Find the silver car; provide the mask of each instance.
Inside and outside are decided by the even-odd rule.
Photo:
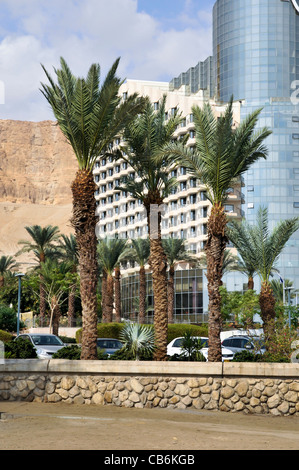
[[[65,345],[58,336],[51,334],[30,333],[26,334],[22,334],[17,337],[16,340],[20,338],[29,340],[33,345],[36,350],[37,355],[39,359],[49,359],[59,350],[66,346]]]
[[[242,335],[238,336],[237,335],[226,338],[222,342],[222,346],[229,348],[234,354],[246,350],[256,354],[261,354],[265,352],[265,346],[263,342],[262,338],[253,338],[248,336]]]

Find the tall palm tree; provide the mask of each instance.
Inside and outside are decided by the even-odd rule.
[[[18,263],[16,262],[12,256],[7,256],[3,255],[0,259],[0,288],[4,286],[4,277],[5,273],[6,273],[12,269],[16,268],[18,267]]]
[[[250,258],[261,281],[261,290],[259,298],[264,331],[267,336],[271,334],[274,318],[275,320],[275,298],[270,280],[273,271],[277,270],[275,265],[286,244],[290,238],[299,229],[299,217],[284,220],[279,222],[270,233],[269,229],[268,216],[268,209],[262,206],[258,211],[256,225],[251,225],[245,220],[241,224],[231,221],[228,236],[240,253],[249,256],[246,252],[250,251]]]
[[[256,110],[243,120],[237,128],[233,129],[233,101],[232,98],[224,113],[218,118],[214,115],[212,107],[206,103],[202,109],[197,106],[192,107],[196,134],[196,143],[194,151],[178,143],[170,144],[163,154],[162,159],[167,157],[173,162],[184,165],[188,172],[199,178],[202,183],[206,185],[208,197],[212,205],[208,221],[208,235],[205,250],[207,258],[207,271],[209,302],[209,362],[221,361],[221,344],[220,340],[221,324],[221,297],[219,289],[222,283],[222,276],[223,258],[227,243],[226,228],[228,219],[225,213],[224,204],[227,199],[229,189],[254,162],[261,158],[266,158],[267,150],[263,142],[271,133],[268,129],[264,128],[255,133],[255,129],[261,110]]]
[[[139,323],[141,324],[145,323],[146,309],[146,280],[145,267],[149,260],[150,252],[150,243],[148,238],[144,239],[139,238],[131,240],[131,245],[125,254],[125,259],[127,258],[136,262],[139,266]]]
[[[72,184],[73,206],[72,224],[74,228],[79,254],[80,289],[82,308],[83,327],[81,359],[97,359],[97,353],[96,339],[97,335],[97,297],[96,293],[98,278],[96,224],[96,203],[94,195],[96,188],[93,176],[93,166],[98,156],[104,154],[109,145],[122,130],[143,107],[143,100],[134,95],[122,102],[119,92],[121,81],[116,75],[119,59],[115,61],[102,84],[100,86],[100,67],[97,63],[91,65],[86,78],[78,78],[74,76],[65,60],[61,58],[61,69],[54,69],[57,77],[57,84],[43,66],[50,85],[42,84],[41,91],[51,106],[55,117],[62,132],[71,145],[78,162],[79,169]]]
[[[119,288],[114,296],[114,279],[113,275],[115,270],[119,265],[122,259],[122,255],[124,254],[127,242],[126,239],[114,239],[104,238],[106,239],[99,240],[98,247],[99,262],[103,273],[102,292],[102,307],[103,317],[102,319],[103,323],[108,323],[112,322],[113,316],[113,304],[115,304],[116,310],[116,321],[120,322],[120,292]]]
[[[154,324],[156,339],[155,360],[166,360],[167,354],[167,261],[161,241],[161,212],[164,198],[168,196],[177,181],[173,178],[168,178],[170,166],[162,158],[158,164],[153,157],[168,143],[172,140],[174,132],[181,119],[178,113],[166,120],[166,96],[164,96],[159,105],[159,110],[155,111],[153,106],[148,99],[144,110],[124,132],[124,137],[126,144],[121,147],[121,157],[135,170],[136,178],[128,180],[121,186],[136,199],[140,199],[146,209],[147,217],[148,231],[150,242],[150,254],[149,263],[152,271],[154,302]]]
[[[168,322],[173,324],[174,300],[174,288],[175,266],[179,261],[188,262],[195,265],[198,264],[198,259],[194,256],[189,253],[186,248],[186,244],[184,239],[178,239],[171,238],[167,239],[163,239],[162,243],[166,256],[169,268],[168,289]]]
[[[70,264],[70,269],[72,274],[76,274],[78,270],[79,261],[78,250],[77,242],[75,237],[72,233],[70,236],[63,234],[61,235],[62,239],[59,242],[59,247],[61,250],[61,258]],[[75,306],[76,284],[72,284],[70,292],[68,298],[68,326],[74,326],[75,316]]]
[[[26,226],[25,228],[32,240],[20,240],[19,244],[24,246],[17,254],[18,255],[25,252],[33,252],[38,263],[39,269],[44,262],[49,258],[53,258],[58,256],[57,242],[60,235],[58,227],[50,225],[43,227],[36,225],[31,226]],[[43,325],[46,312],[46,304],[42,272],[40,275],[40,324]]]

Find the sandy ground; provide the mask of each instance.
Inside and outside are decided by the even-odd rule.
[[[299,417],[278,417],[263,415],[248,415],[235,413],[212,412],[193,410],[144,409],[129,409],[110,406],[55,404],[12,402],[0,402],[0,450],[100,450],[104,451],[115,450],[131,451],[146,450],[156,451],[209,450],[299,450]]]

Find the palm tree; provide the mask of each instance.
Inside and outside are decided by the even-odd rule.
[[[290,238],[299,229],[299,217],[284,220],[279,222],[274,228],[271,233],[269,229],[268,216],[268,210],[264,207],[260,207],[257,216],[257,221],[255,225],[250,225],[247,221],[243,221],[240,228],[235,221],[230,223],[230,227],[228,233],[230,239],[240,253],[249,256],[261,281],[261,290],[259,298],[264,331],[267,336],[271,335],[272,328],[275,317],[275,305],[276,301],[270,281],[273,271],[278,271],[275,265],[286,244]]]
[[[96,159],[106,151],[109,145],[122,130],[143,107],[143,100],[134,95],[122,102],[119,92],[121,81],[116,75],[119,59],[113,64],[101,86],[100,85],[100,67],[97,63],[91,65],[86,78],[78,78],[74,76],[64,59],[60,58],[61,68],[55,71],[57,78],[57,85],[43,66],[50,85],[42,84],[41,91],[51,106],[55,117],[62,132],[72,147],[78,162],[79,169],[72,184],[73,206],[72,224],[75,230],[75,235],[78,245],[79,257],[80,289],[82,308],[83,329],[81,359],[97,359],[96,339],[97,335],[97,297],[96,292],[98,279],[96,224],[96,203],[94,195],[96,188],[93,176],[93,167]]]
[[[24,246],[17,254],[18,255],[25,252],[33,252],[38,263],[39,268],[49,257],[53,258],[58,256],[59,252],[58,251],[56,242],[58,241],[60,235],[59,232],[59,227],[50,225],[43,227],[36,225],[32,226],[26,226],[25,228],[32,240],[20,240],[19,244]],[[43,325],[46,311],[46,304],[42,274],[40,274],[40,324]]]
[[[167,259],[169,267],[168,290],[168,322],[173,324],[174,300],[174,286],[175,266],[179,261],[188,262],[194,264],[198,264],[198,259],[189,253],[186,248],[185,239],[178,239],[170,238],[168,239],[163,239],[162,243]]]
[[[77,273],[79,264],[78,249],[77,242],[75,236],[71,233],[69,237],[63,234],[61,234],[62,240],[59,240],[59,247],[61,250],[61,258],[70,264],[71,273],[75,275]],[[76,284],[72,284],[70,292],[68,298],[68,326],[74,326],[75,316],[75,304],[76,288]]]
[[[129,258],[127,259],[132,260],[139,265],[139,322],[141,324],[145,323],[146,309],[146,280],[145,267],[149,260],[150,252],[150,243],[148,238],[144,239],[138,238],[140,239],[131,239],[131,248],[130,246],[125,254],[124,259]]]
[[[113,314],[113,305],[115,302],[116,312],[116,321],[120,322],[121,318],[120,305],[120,289],[118,289],[114,297],[114,281],[113,274],[115,270],[119,265],[122,259],[122,255],[124,254],[127,240],[123,239],[112,239],[106,238],[98,241],[98,249],[99,263],[102,269],[103,274],[102,285],[102,309],[103,315],[102,319],[103,323],[108,323],[112,322]]]
[[[197,106],[192,107],[196,134],[196,142],[195,149],[191,149],[179,143],[172,144],[164,151],[161,157],[185,166],[188,172],[198,178],[202,183],[206,185],[208,198],[212,205],[208,221],[208,235],[205,250],[207,258],[207,271],[209,302],[209,362],[221,361],[221,344],[220,340],[221,324],[221,297],[219,289],[222,283],[222,276],[223,258],[227,243],[226,228],[228,219],[225,213],[224,204],[227,199],[229,188],[236,183],[244,172],[255,162],[261,158],[266,158],[267,150],[263,142],[271,133],[268,129],[264,128],[255,133],[255,129],[261,110],[256,110],[245,119],[237,128],[233,129],[233,101],[232,98],[224,113],[217,119],[208,103],[201,109]]]
[[[18,263],[16,262],[12,256],[7,256],[3,255],[0,259],[0,287],[1,289],[4,285],[4,277],[5,273],[9,271],[18,267]]]
[[[126,144],[121,147],[121,156],[135,171],[136,178],[127,180],[122,186],[131,195],[142,202],[147,214],[148,231],[150,242],[150,254],[149,263],[152,271],[154,302],[154,323],[156,338],[155,360],[166,360],[167,354],[167,261],[161,241],[161,214],[164,198],[168,196],[177,181],[173,178],[168,178],[170,165],[161,159],[158,164],[153,158],[164,146],[171,141],[174,132],[181,119],[177,113],[166,120],[166,96],[164,96],[159,105],[159,110],[155,111],[153,106],[148,99],[144,111],[125,129],[124,136]]]

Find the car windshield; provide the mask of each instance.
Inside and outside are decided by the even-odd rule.
[[[59,346],[63,345],[63,342],[57,336],[53,335],[39,335],[35,334],[37,335],[31,335],[32,340],[35,345],[41,345],[46,346],[44,345],[53,346]]]
[[[122,348],[122,344],[120,341],[116,340],[109,339],[107,340],[99,340],[98,338],[97,342],[97,346],[100,348],[107,349],[115,349]]]

